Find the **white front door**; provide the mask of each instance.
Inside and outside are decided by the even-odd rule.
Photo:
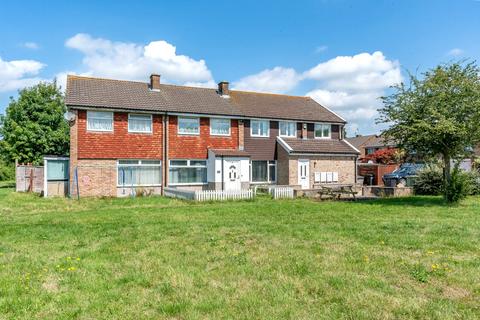
[[[301,187],[302,189],[306,189],[310,188],[309,177],[309,160],[300,160],[299,158],[298,163],[298,184],[302,186]]]
[[[240,190],[241,188],[241,182],[240,177],[241,175],[240,160],[225,160],[224,163],[224,174],[225,190]]]

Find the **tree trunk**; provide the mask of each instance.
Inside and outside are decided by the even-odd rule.
[[[444,193],[446,199],[447,193],[447,186],[450,186],[451,180],[451,158],[449,154],[445,153],[443,154],[444,170],[444,182],[445,186]]]

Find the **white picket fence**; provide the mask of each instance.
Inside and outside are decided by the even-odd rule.
[[[273,187],[269,188],[269,192],[272,196],[274,199],[287,198],[294,198],[294,189],[291,187],[282,186],[280,187]]]
[[[200,201],[218,201],[231,200],[235,200],[254,199],[254,190],[228,190],[230,191],[222,190],[204,190],[202,191],[195,191],[195,199],[193,200]]]
[[[229,191],[215,190],[185,190],[174,188],[166,187],[164,190],[165,196],[169,197],[189,200],[202,201],[213,201],[236,200],[252,199],[256,196],[254,190],[233,190]]]

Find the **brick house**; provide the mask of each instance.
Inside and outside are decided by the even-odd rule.
[[[394,142],[388,141],[378,135],[358,135],[351,138],[345,138],[348,142],[360,151],[360,157],[362,158],[366,156],[374,153],[379,150],[387,149],[396,148],[396,144]]]
[[[246,188],[253,184],[268,184],[291,185],[301,188],[313,188],[320,183],[355,183],[357,150],[342,137],[345,120],[308,97],[292,96],[230,90],[228,82],[220,82],[217,89],[199,88],[161,84],[159,75],[151,75],[149,83],[73,76],[67,78],[66,102],[70,115],[70,132],[71,138],[70,163],[71,191],[79,190],[80,196],[117,196],[128,195],[134,189],[160,194],[163,186],[179,187],[189,189],[213,189],[228,190]]]

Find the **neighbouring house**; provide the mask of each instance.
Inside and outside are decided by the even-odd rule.
[[[190,189],[230,190],[244,189],[256,184],[268,184],[289,185],[299,188],[309,189],[320,183],[345,183],[352,184],[356,182],[356,162],[359,152],[342,135],[346,121],[330,110],[307,97],[229,90],[229,82],[221,81],[216,89],[161,84],[159,75],[151,75],[149,83],[74,76],[67,77],[66,103],[69,111],[70,128],[70,191],[85,196],[118,196],[129,195],[133,191],[160,194],[163,186]]]
[[[365,156],[370,155],[380,150],[396,148],[396,144],[390,141],[385,140],[384,138],[378,135],[358,135],[351,138],[346,138],[347,141],[360,151],[360,158],[364,158]]]

